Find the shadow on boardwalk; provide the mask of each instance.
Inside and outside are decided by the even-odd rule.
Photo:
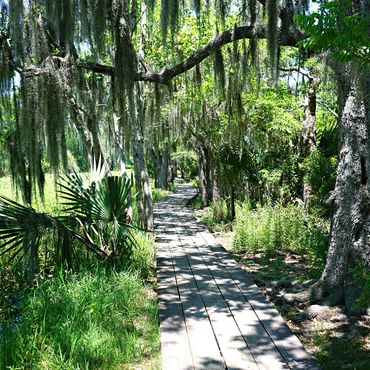
[[[266,299],[258,288],[232,257],[194,217],[186,207],[187,202],[196,195],[196,190],[190,185],[179,185],[177,193],[169,196],[157,205],[155,212],[155,229],[157,237],[157,269],[160,312],[162,368],[170,370],[185,369],[318,369],[295,335],[291,331],[274,307]]]

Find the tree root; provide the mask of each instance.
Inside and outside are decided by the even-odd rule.
[[[298,293],[288,293],[284,294],[284,297],[287,302],[292,303],[314,303],[324,299],[328,290],[324,289],[324,284],[322,280],[320,280],[315,283],[303,291]]]

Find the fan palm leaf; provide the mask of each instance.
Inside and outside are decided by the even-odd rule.
[[[138,228],[130,223],[128,216],[128,211],[131,206],[131,192],[132,186],[129,179],[121,176],[109,176],[101,178],[97,181],[93,181],[86,183],[78,173],[74,172],[65,176],[60,184],[59,196],[63,199],[63,203],[66,207],[65,212],[76,219],[76,220],[82,227],[87,238],[94,240],[99,244],[100,248],[110,254],[115,255],[118,248],[121,253],[128,255],[135,241],[131,231]]]
[[[72,265],[74,251],[72,243],[76,240],[88,249],[101,257],[106,257],[105,253],[92,243],[79,235],[60,220],[47,214],[38,212],[32,208],[24,206],[6,197],[0,196],[0,256],[6,255],[10,255],[9,260],[11,261],[18,257],[17,263],[23,260],[24,264],[28,266],[27,270],[30,279],[38,269],[38,261],[41,250],[43,248],[44,255],[48,253],[47,250],[48,244],[53,244],[53,256],[56,263],[60,264],[65,263],[70,266]],[[51,232],[54,237],[54,242],[50,243],[47,239],[47,234]]]

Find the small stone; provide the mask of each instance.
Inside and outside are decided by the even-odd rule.
[[[305,312],[307,316],[311,319],[316,317],[320,314],[327,310],[330,307],[326,306],[323,306],[315,304],[308,307]]]
[[[340,314],[335,314],[337,315],[332,316],[330,320],[333,322],[341,322],[347,320],[348,316],[342,313],[338,313]]]

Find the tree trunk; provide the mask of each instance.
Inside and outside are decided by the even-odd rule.
[[[316,89],[318,81],[312,77],[309,77],[309,84],[308,89],[306,93],[304,106],[305,108],[305,116],[303,121],[302,134],[302,141],[301,150],[303,158],[307,158],[313,151],[316,147],[316,100]],[[310,199],[312,192],[312,188],[310,184],[304,182],[303,187],[303,200],[305,205],[309,207]]]
[[[130,92],[128,95],[130,113],[132,120],[131,119],[132,141],[132,146],[134,161],[135,182],[136,186],[138,210],[139,210],[140,218],[145,228],[152,231],[154,227],[153,212],[153,203],[149,177],[144,154],[144,146],[141,121],[143,116],[139,86],[136,84],[135,92]],[[136,97],[136,105],[134,99],[135,99],[134,94]]]
[[[208,151],[206,147],[199,145],[197,151],[198,155],[199,167],[199,187],[202,204],[204,206],[208,206],[212,198],[212,194],[210,190],[211,188],[209,172],[209,162]]]
[[[151,151],[151,156],[154,163],[153,169],[154,181],[155,188],[158,188],[159,186],[159,170],[161,167],[161,163],[162,161],[160,153],[157,144],[154,144]]]
[[[369,166],[370,142],[369,133],[370,75],[369,70],[361,73],[353,63],[349,63],[344,67],[335,69],[338,78],[339,96],[340,137],[339,160],[335,189],[331,197],[335,209],[332,221],[331,228],[329,248],[326,265],[320,281],[324,294],[335,294],[337,301],[344,300],[347,307],[351,312],[356,296],[357,289],[354,285],[351,276],[351,269],[361,261],[368,269],[370,265],[370,227]]]
[[[162,189],[167,189],[168,187],[168,169],[169,163],[170,149],[168,144],[165,144],[164,148],[163,149],[161,160],[160,169],[158,181],[158,187]]]
[[[215,203],[219,203],[221,200],[220,179],[219,173],[220,173],[219,165],[215,160],[213,155],[211,156],[209,166],[210,178],[212,193],[212,201]]]
[[[233,183],[231,186],[230,199],[230,209],[231,213],[230,216],[232,221],[234,220],[236,216],[235,203],[235,191]]]

